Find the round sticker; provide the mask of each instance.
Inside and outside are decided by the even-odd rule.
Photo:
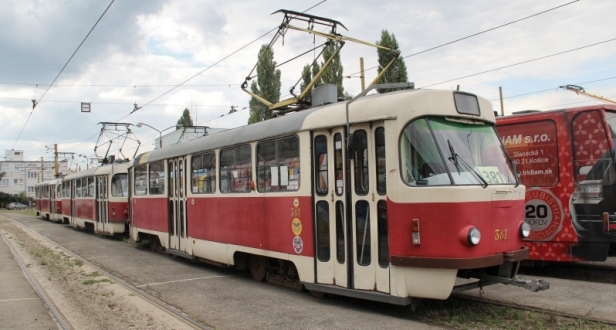
[[[298,236],[301,234],[302,229],[302,225],[300,219],[296,218],[294,218],[292,222],[292,230],[295,235]]]
[[[299,254],[303,251],[303,241],[300,236],[295,236],[293,240],[293,248],[296,253]]]
[[[299,202],[298,198],[294,198],[293,204],[295,208],[299,207]]]
[[[560,200],[553,195],[550,191],[539,189],[531,189],[526,192],[525,217],[525,221],[531,226],[531,232],[528,239],[532,240],[543,241],[549,240],[555,236],[562,228],[564,214]]]

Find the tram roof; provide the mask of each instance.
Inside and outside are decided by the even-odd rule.
[[[141,154],[135,158],[134,165],[142,164],[165,159],[179,157],[194,153],[256,141],[264,140],[308,130],[323,129],[346,125],[346,102],[338,102],[300,111],[264,121],[232,129],[203,137],[183,143],[170,146]],[[438,109],[450,109],[455,106],[451,90],[417,90],[413,89],[381,94],[368,95],[358,99],[350,105],[349,120],[350,124],[372,121],[394,119],[400,114],[406,117],[438,113],[427,113],[423,114],[412,107],[415,102],[415,108]],[[482,111],[482,116],[472,118],[494,122],[493,113],[490,102],[478,96],[481,109],[489,106],[489,111]],[[452,113],[443,111],[444,116]],[[466,118],[471,116],[460,115]]]
[[[52,185],[56,185],[58,184],[63,180],[59,178],[55,178],[57,179],[53,179],[42,182],[36,184],[35,187],[42,187]]]
[[[124,162],[120,163],[114,163],[97,167],[74,173],[67,175],[63,180],[71,180],[89,176],[110,174],[113,173],[126,173],[132,162]]]

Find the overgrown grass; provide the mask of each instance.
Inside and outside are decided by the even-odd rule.
[[[408,311],[408,318],[424,322],[429,322],[459,329],[565,329],[577,330],[581,328],[586,329],[610,329],[609,325],[588,320],[586,317],[570,318],[561,316],[548,312],[534,312],[457,298],[451,298],[445,301],[425,300],[415,313]]]
[[[111,281],[108,279],[90,279],[83,282],[81,283],[85,285],[90,285],[98,283],[109,282]]]

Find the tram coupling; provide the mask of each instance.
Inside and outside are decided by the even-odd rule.
[[[481,280],[482,283],[488,282],[489,283],[501,283],[507,285],[512,285],[526,289],[535,292],[541,291],[548,290],[550,286],[550,283],[544,280],[539,279],[527,280],[523,277],[511,278],[505,278],[497,276],[494,276],[483,274]]]

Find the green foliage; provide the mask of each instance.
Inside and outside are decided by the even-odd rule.
[[[379,84],[392,83],[407,82],[408,78],[406,66],[403,58],[399,57],[378,82]],[[390,34],[385,28],[381,34],[381,39],[375,44],[399,51],[399,46],[393,33]],[[378,73],[381,73],[383,69],[395,56],[394,52],[387,50],[377,48],[378,60],[379,63],[378,68]],[[378,93],[384,93],[394,91],[391,89],[378,89]]]
[[[31,197],[25,196],[27,195],[23,192],[18,193],[20,194],[15,194],[11,195],[6,193],[0,192],[0,208],[5,208],[7,204],[8,204],[12,202],[17,202],[21,203],[25,205],[29,205],[29,202],[31,202],[33,207],[34,207],[34,199]]]
[[[192,119],[190,115],[190,112],[188,108],[185,108],[181,117],[177,122],[177,126],[176,129],[180,129],[181,127],[190,126],[194,126],[193,123]]]
[[[272,103],[276,103],[280,101],[281,74],[280,70],[275,68],[277,63],[274,60],[274,51],[266,45],[262,45],[258,55],[259,60],[256,67],[257,75],[257,82],[252,81],[250,88],[253,93]],[[266,106],[253,97],[252,97],[249,103],[250,115],[248,122],[249,124],[265,120],[271,118],[271,111],[268,110]]]
[[[2,179],[6,174],[6,172],[0,172],[0,179]]]
[[[337,96],[340,98],[344,98],[345,94],[344,95],[343,78],[343,68],[340,57],[339,53],[334,56],[332,61],[325,71],[321,77],[322,84],[333,84],[337,85]],[[321,67],[331,58],[335,51],[335,46],[332,42],[326,46],[326,47],[323,53],[323,62],[321,63]]]

